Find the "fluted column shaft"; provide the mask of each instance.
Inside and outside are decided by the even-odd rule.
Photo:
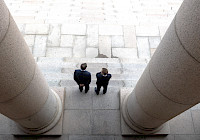
[[[18,123],[27,133],[36,134],[43,133],[47,131],[53,127],[59,119],[61,115],[61,101],[57,94],[49,88],[47,83],[44,78],[37,66],[32,55],[21,34],[18,29],[3,0],[0,0],[0,113],[8,117]]]
[[[167,31],[160,44],[153,56],[144,72],[138,82],[134,90],[131,94],[127,95],[123,104],[123,114],[124,118],[128,125],[138,132],[146,134],[153,133],[159,130],[164,123],[183,112],[200,102],[200,0],[185,0],[180,8],[178,12]]]

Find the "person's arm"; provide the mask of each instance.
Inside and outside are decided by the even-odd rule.
[[[79,83],[76,70],[74,72],[74,79],[77,83],[78,85]]]
[[[96,73],[96,80],[97,78],[96,82],[97,84],[98,78],[98,74],[100,73]]]
[[[89,74],[89,85],[91,82],[91,74]]]
[[[90,84],[91,82],[91,75],[92,74],[88,73],[87,84]]]
[[[109,73],[109,78],[108,83],[112,77],[111,73],[110,75]]]

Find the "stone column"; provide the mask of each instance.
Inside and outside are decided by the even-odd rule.
[[[160,44],[155,53],[141,77],[138,82],[133,92],[125,97],[122,107],[123,115],[124,119],[128,125],[136,131],[140,133],[147,134],[153,133],[157,131],[161,128],[164,123],[190,108],[200,102],[200,0],[185,0],[171,24]]]
[[[16,25],[5,4],[2,0],[0,2],[0,113],[8,117],[18,123],[25,132],[32,134],[40,134],[45,132],[51,129],[57,123],[60,118],[62,112],[62,108],[61,101],[57,94],[53,90],[49,89],[48,85],[45,80],[43,76],[38,68],[30,51]]]

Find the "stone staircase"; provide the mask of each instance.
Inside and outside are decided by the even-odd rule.
[[[63,126],[62,128],[63,132],[62,136],[12,136],[12,134],[18,132],[18,128],[16,131],[16,125],[13,121],[0,114],[0,140],[28,140],[26,139],[35,140],[133,140],[131,139],[147,140],[199,140],[200,136],[200,125],[199,121],[200,111],[200,103],[169,121],[170,134],[166,136],[132,136],[128,137],[122,136],[120,112],[120,89],[129,89],[133,90],[134,87],[141,75],[147,65],[148,61],[143,59],[130,59],[108,58],[68,58],[62,57],[58,58],[52,57],[39,57],[35,59],[46,79],[51,87],[60,87],[61,89],[65,88],[65,102],[63,116]],[[84,92],[80,93],[77,85],[73,79],[73,73],[75,69],[78,69],[81,63],[87,63],[89,67],[86,69],[92,73],[92,81],[89,92],[86,95]],[[104,96],[101,91],[99,95],[95,94],[94,90],[96,79],[95,74],[100,71],[102,67],[106,67],[113,76],[110,82],[107,93]]]
[[[199,140],[200,136],[199,125],[199,119],[200,114],[199,109],[199,104],[181,114],[169,121],[170,135],[166,136],[137,136],[125,137],[121,136],[121,129],[120,108],[120,89],[128,89],[132,90],[139,79],[145,68],[147,66],[148,60],[140,59],[132,59],[110,58],[68,58],[38,57],[36,60],[38,65],[43,73],[50,86],[55,87],[64,87],[66,92],[65,97],[64,115],[63,126],[63,136],[57,139],[61,140],[97,140],[127,140],[131,139],[152,140],[158,139],[161,140],[181,140],[185,139],[190,140]],[[92,81],[90,85],[90,90],[86,95],[84,92],[80,93],[77,85],[73,79],[73,73],[75,69],[79,69],[81,63],[87,63],[88,65],[87,70],[91,72],[92,76]],[[101,89],[100,95],[96,95],[94,91],[94,87],[96,86],[96,78],[95,74],[100,71],[102,67],[108,68],[109,73],[113,74],[109,84],[107,93],[104,96]],[[52,139],[52,137],[43,137],[47,139]],[[39,138],[36,140],[40,140],[40,136]]]
[[[112,77],[110,81],[109,87],[132,87],[134,86],[141,75],[147,64],[148,63],[144,60],[140,59],[130,59],[108,58],[56,58],[40,57],[37,59],[37,63],[44,75],[50,86],[65,87],[72,87],[77,86],[76,82],[73,79],[73,74],[75,69],[79,69],[81,63],[87,63],[88,65],[87,69],[92,75],[92,81],[90,86],[95,86],[96,84],[96,73],[101,71],[101,68],[107,68],[112,75]]]

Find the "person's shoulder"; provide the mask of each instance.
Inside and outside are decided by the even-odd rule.
[[[112,75],[111,74],[107,74],[108,77],[112,77]]]
[[[88,71],[84,71],[88,74],[90,75],[92,74]]]
[[[75,72],[80,72],[81,70],[80,69],[76,69]]]
[[[101,75],[101,72],[99,72],[95,74],[98,76]]]

